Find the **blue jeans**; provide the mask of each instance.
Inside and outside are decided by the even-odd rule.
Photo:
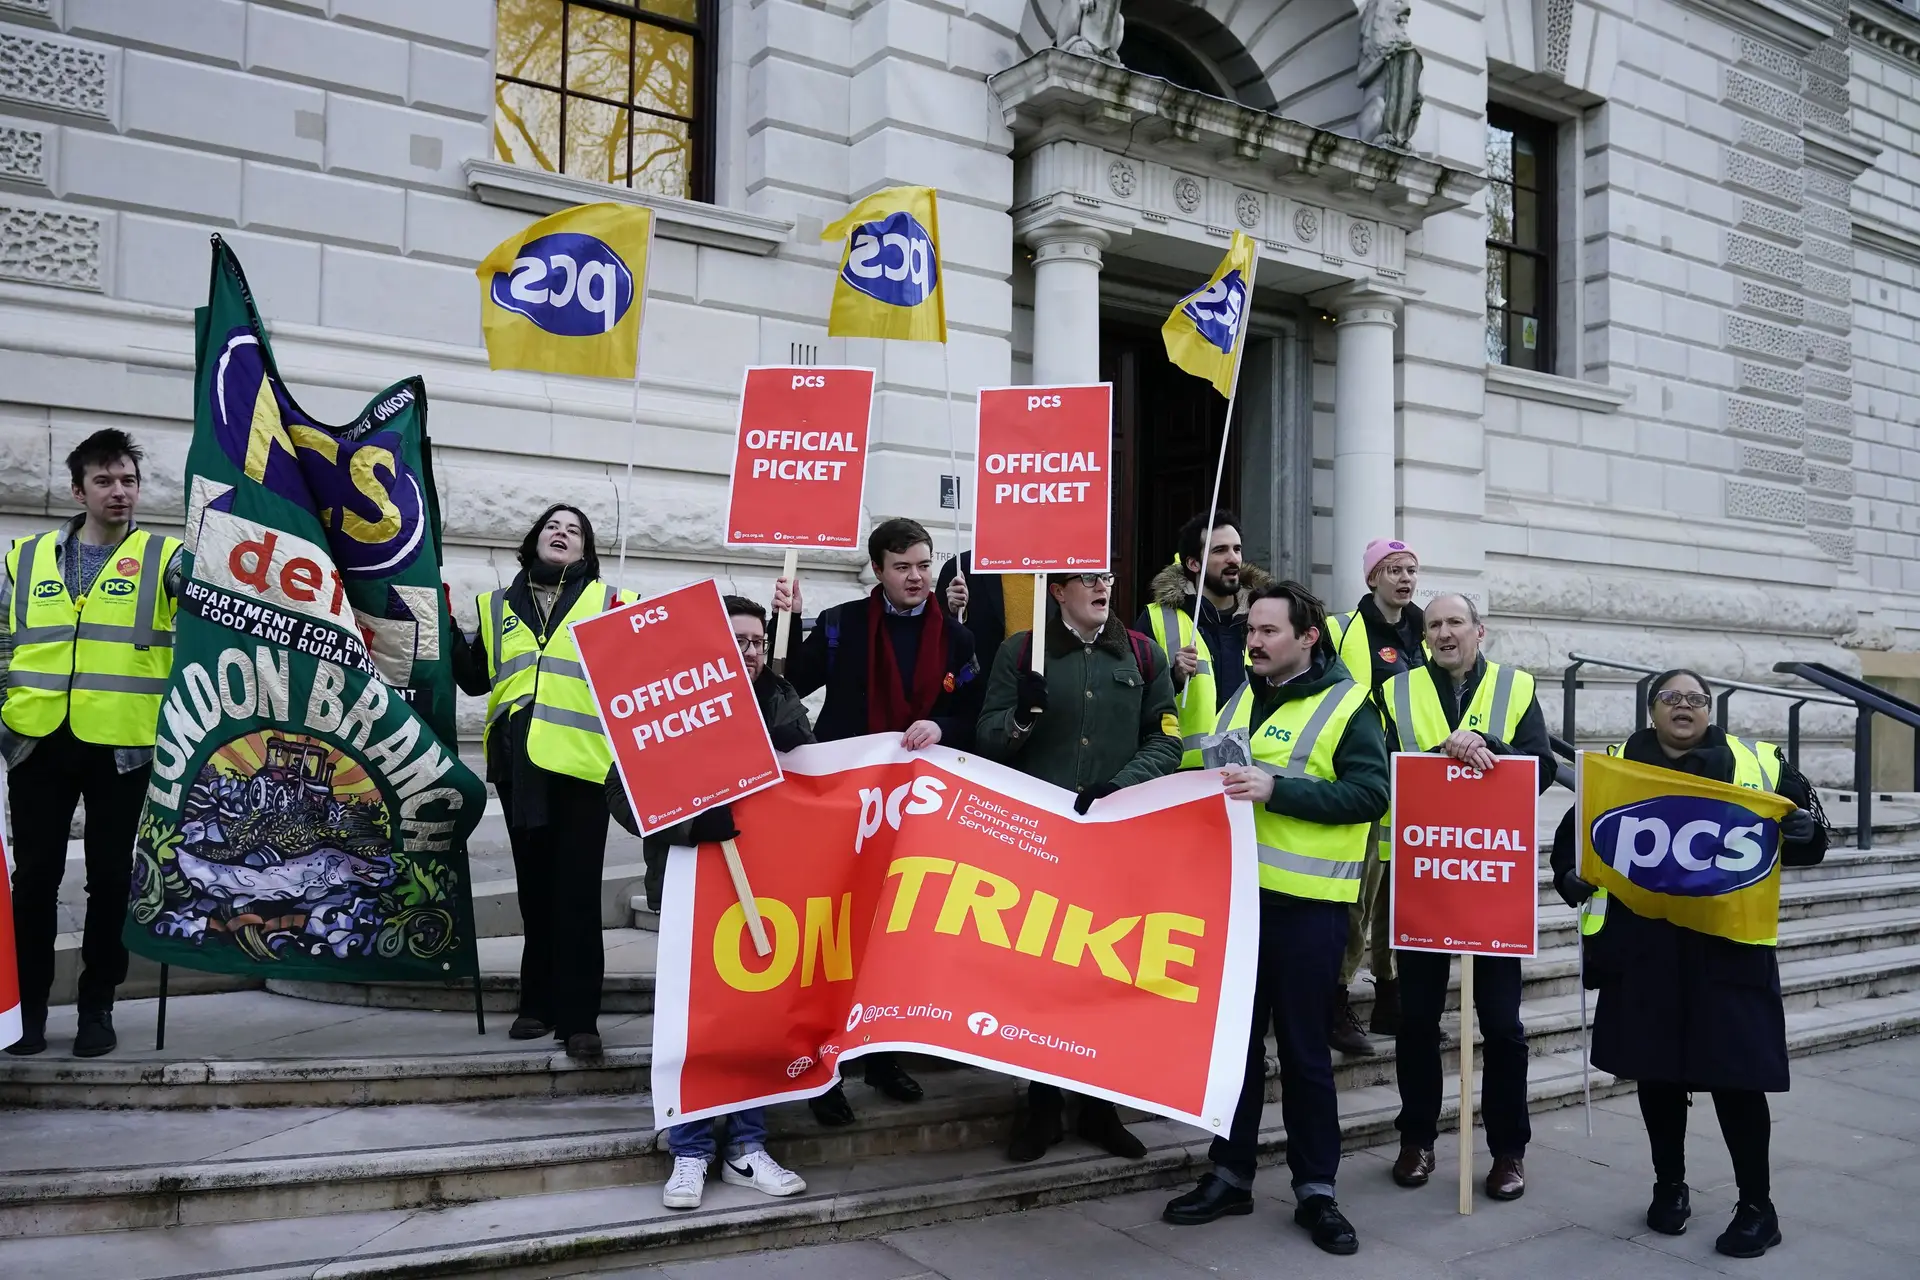
[[[764,1150],[767,1133],[764,1107],[749,1107],[717,1119],[729,1126],[728,1156],[734,1157],[758,1150]],[[716,1151],[714,1132],[715,1120],[710,1119],[672,1126],[667,1133],[669,1152],[676,1157],[693,1157],[711,1161]]]

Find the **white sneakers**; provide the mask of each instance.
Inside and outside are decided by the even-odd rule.
[[[799,1194],[807,1188],[804,1180],[797,1174],[783,1167],[764,1150],[756,1150],[737,1157],[728,1157],[721,1161],[721,1178],[726,1184],[751,1188],[772,1196],[783,1197]],[[673,1171],[663,1190],[662,1204],[669,1209],[692,1209],[701,1206],[708,1165],[701,1157],[675,1157]]]

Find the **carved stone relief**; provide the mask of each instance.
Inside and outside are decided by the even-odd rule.
[[[0,205],[0,279],[96,291],[101,289],[102,228],[100,219],[27,207]]]
[[[44,186],[48,184],[46,132],[24,125],[0,125],[0,179],[32,183]]]
[[[0,30],[0,98],[101,118],[108,117],[108,54],[106,50]]]

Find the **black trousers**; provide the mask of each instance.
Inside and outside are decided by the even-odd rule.
[[[1716,1113],[1731,1159],[1741,1200],[1760,1204],[1770,1199],[1770,1109],[1765,1093],[1755,1090],[1711,1090]],[[1656,1179],[1663,1182],[1685,1182],[1685,1150],[1689,1086],[1669,1082],[1639,1081],[1637,1087],[1643,1118],[1648,1132]]]
[[[1474,957],[1474,1006],[1482,1036],[1480,1113],[1492,1155],[1523,1157],[1531,1136],[1527,1099],[1527,1046],[1520,1014],[1522,983],[1520,960],[1516,957]],[[1402,1107],[1396,1123],[1404,1145],[1430,1148],[1435,1142],[1442,1099],[1441,1024],[1452,957],[1444,953],[1396,950],[1400,976],[1401,1021],[1396,1046],[1397,1075]],[[1472,1029],[1463,1021],[1463,1037]]]
[[[77,1004],[82,1011],[109,1011],[129,965],[122,937],[130,886],[133,847],[150,771],[146,766],[123,774],[116,768],[114,748],[79,742],[64,722],[55,732],[40,740],[9,777],[16,868],[12,882],[16,953],[23,1011],[30,1016],[44,1016],[53,980],[58,897],[65,870],[69,828],[79,800],[86,800],[84,843],[87,902],[84,922]]]
[[[1349,904],[1301,899],[1263,890],[1260,895],[1260,939],[1246,1071],[1230,1133],[1213,1141],[1208,1154],[1221,1174],[1237,1185],[1250,1187],[1256,1167],[1257,1141],[1265,1094],[1265,1034],[1270,1024],[1276,1034],[1281,1067],[1282,1115],[1287,1134],[1287,1158],[1294,1188],[1315,1185],[1333,1188],[1341,1155],[1339,1117],[1327,1028],[1346,940]]]
[[[552,1025],[560,1038],[596,1030],[604,967],[601,913],[601,886],[609,818],[602,785],[558,775],[546,777],[548,824],[529,828],[515,826],[512,790],[509,783],[496,783],[507,820],[524,934],[518,1013]]]

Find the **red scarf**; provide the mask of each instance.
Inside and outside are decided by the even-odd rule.
[[[887,609],[881,588],[876,587],[870,596],[866,613],[869,650],[867,704],[868,733],[902,732],[914,722],[929,718],[934,703],[945,689],[947,645],[944,611],[930,597],[917,620],[923,629],[908,697],[883,617]]]

